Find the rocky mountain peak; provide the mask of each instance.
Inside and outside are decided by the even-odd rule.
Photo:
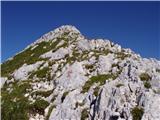
[[[60,31],[65,32],[70,32],[80,34],[80,32],[75,26],[69,25],[64,25],[62,26],[61,26],[54,30],[55,34],[57,32],[62,32]]]
[[[160,109],[158,105],[160,104],[160,61],[153,59],[146,59],[135,53],[130,49],[126,49],[108,40],[100,39],[94,39],[90,40],[86,38],[73,26],[67,25],[58,28],[44,35],[12,58],[4,62],[1,66],[1,89],[2,113],[1,115],[3,120],[8,120],[12,118],[12,120],[89,120],[160,120]]]
[[[52,31],[49,32],[40,37],[39,39],[34,42],[35,43],[31,45],[35,45],[35,44],[40,42],[43,41],[53,40],[55,38],[67,36],[68,37],[75,37],[76,36],[83,37],[80,32],[75,26],[69,25],[65,25],[61,26]]]

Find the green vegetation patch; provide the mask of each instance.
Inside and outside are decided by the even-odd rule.
[[[45,108],[47,108],[49,105],[50,104],[46,101],[42,99],[37,99],[34,103],[30,105],[30,113],[33,114],[40,113],[38,114],[44,115],[45,111],[44,112]]]
[[[96,96],[98,96],[98,94],[100,87],[98,85],[95,89],[94,87],[94,93],[92,93]]]
[[[6,84],[1,90],[1,98],[2,96],[1,103],[1,109],[2,113],[1,114],[2,120],[28,120],[29,118],[28,119],[29,105],[30,103],[27,97],[24,97],[24,96],[27,92],[27,90],[31,88],[31,85],[30,84],[26,82],[18,83],[17,82],[13,84],[13,88],[12,92],[9,92],[5,89],[9,88]]]
[[[150,82],[146,81],[148,82],[144,82],[144,87],[148,89],[152,87],[151,86]]]
[[[31,54],[30,49],[32,48],[28,48],[28,49],[20,53],[14,57],[13,58],[12,60],[9,60],[5,62],[1,65],[1,74],[2,76],[6,76],[6,78],[9,74],[10,73],[11,73],[16,69],[23,65],[27,59],[29,59]]]
[[[72,64],[73,62],[78,61],[80,62],[82,60],[81,56],[83,56],[77,51],[79,50],[73,50],[72,56],[69,56],[69,54],[65,55],[66,61],[66,63]]]
[[[53,92],[55,90],[50,90],[46,91],[36,91],[31,94],[31,96],[36,95],[37,96],[41,96],[45,97],[45,98],[50,96]]]
[[[47,42],[43,41],[43,42],[37,44],[38,46],[33,49],[31,48],[33,47],[30,47],[27,49],[23,51],[15,56],[14,56],[12,60],[9,60],[5,62],[1,65],[1,70],[2,76],[6,76],[6,77],[17,69],[25,63],[30,64],[32,64],[38,61],[43,60],[47,60],[44,58],[40,58],[40,54],[41,55],[51,50],[56,48],[56,45],[61,41],[56,40],[58,41],[53,42],[51,41]]]
[[[29,114],[33,114],[35,115],[36,113],[43,114],[45,109],[49,104],[47,101],[41,99],[37,99],[34,103],[31,104],[31,101],[28,100],[28,96],[32,95],[30,90],[32,89],[29,79],[28,81],[26,80],[27,81],[23,81],[11,83],[12,85],[13,86],[9,87],[9,85],[5,84],[3,88],[1,90],[1,107],[2,111],[1,115],[3,120],[28,120],[29,118]],[[42,92],[39,91],[39,92],[34,93],[38,95],[48,96],[51,92],[52,91]],[[12,89],[11,92],[6,89],[11,88]],[[25,97],[25,94],[28,93],[29,95]]]
[[[89,113],[87,108],[86,108],[82,110],[81,115],[81,120],[84,120],[89,117]]]
[[[141,120],[142,117],[144,112],[143,108],[138,107],[134,107],[136,108],[133,108],[131,112],[133,119],[134,120]]]
[[[104,85],[106,81],[107,80],[111,78],[111,79],[115,79],[117,77],[113,74],[100,74],[102,75],[93,76],[88,80],[82,88],[82,91],[81,92],[83,93],[87,92],[94,83],[100,83],[100,85]]]
[[[131,54],[125,54],[123,51],[121,52],[116,53],[117,57],[118,58],[122,60],[123,60],[128,57],[131,57]]]
[[[74,56],[70,57],[68,53],[65,57],[66,59],[66,63],[72,64],[73,62],[77,60],[78,59]]]
[[[141,75],[139,76],[142,81],[147,81],[151,80],[151,77],[147,74],[149,73],[141,73],[143,74],[139,74]]]
[[[55,105],[51,105],[49,108],[48,113],[45,120],[49,120],[49,118],[53,109],[56,107]]]
[[[96,56],[95,57],[97,61],[99,57],[101,55],[108,55],[108,54],[113,52],[108,49],[100,50],[95,50],[97,49],[90,51],[94,53],[92,56]]]
[[[151,78],[148,74],[149,73],[141,73],[143,74],[139,74],[141,75],[139,76],[141,80],[142,82],[143,80],[144,87],[148,89],[152,87],[151,86],[150,82]]]
[[[35,72],[36,76],[39,78],[44,78],[48,75],[49,67],[45,67],[42,69],[40,69]]]
[[[49,81],[51,80],[51,76],[50,69],[49,67],[43,67],[45,68],[39,69],[36,71],[35,71],[30,74],[29,79],[33,79],[34,75],[35,76],[39,78],[47,78],[48,82]]]

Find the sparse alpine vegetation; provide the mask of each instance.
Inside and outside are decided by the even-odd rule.
[[[105,84],[106,80],[113,79],[114,81],[115,77],[114,74],[101,74],[103,75],[92,76],[85,84],[82,88],[82,92],[81,90],[82,93],[88,92],[89,88],[95,83],[99,83],[100,85],[100,86]]]
[[[121,46],[105,39],[94,39],[90,40],[82,35],[74,26],[68,25],[64,25],[44,35],[25,49],[8,60],[1,64],[1,116],[2,120],[67,120],[65,119],[74,120],[102,120],[100,119],[109,120],[121,120],[119,119],[128,120],[160,120],[160,110],[157,106],[159,105],[160,97],[159,95],[160,61],[153,59],[144,59],[129,49],[120,48]]]
[[[148,89],[151,88],[151,84],[150,83],[151,78],[147,73],[144,73],[140,74],[140,76],[141,81],[143,81],[144,85],[144,87]]]

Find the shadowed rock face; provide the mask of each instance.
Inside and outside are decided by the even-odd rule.
[[[10,120],[8,119],[16,120],[24,119],[35,120],[142,120],[160,120],[160,106],[159,108],[160,100],[160,60],[141,58],[141,56],[128,49],[121,48],[121,46],[108,40],[98,39],[87,40],[74,26],[66,25],[58,28],[44,35],[33,43],[25,48],[25,49],[8,60],[1,65],[2,75],[1,79],[2,113],[2,120]]]

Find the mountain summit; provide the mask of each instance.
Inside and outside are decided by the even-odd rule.
[[[122,47],[108,40],[100,39],[95,39],[89,40],[85,37],[73,26],[66,25],[58,28],[44,35],[13,57],[1,64],[1,114],[2,120],[159,120],[160,118],[160,61],[153,59],[149,59],[143,58],[129,49],[120,48]]]

